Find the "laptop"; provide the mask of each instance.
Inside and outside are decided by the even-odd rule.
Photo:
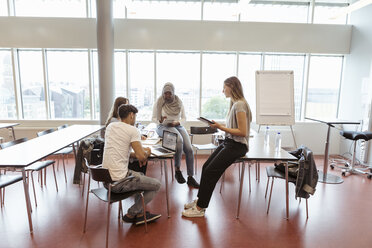
[[[163,136],[162,143],[161,147],[154,147],[151,149],[151,153],[156,156],[160,157],[163,156],[174,155],[176,151],[177,138],[177,134],[169,131],[164,130],[163,132]]]

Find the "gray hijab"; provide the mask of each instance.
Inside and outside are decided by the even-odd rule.
[[[162,109],[163,107],[166,114],[170,115],[175,115],[179,114],[181,110],[182,102],[174,93],[175,89],[173,84],[168,82],[163,86],[162,95],[158,98],[156,103],[157,105],[157,118],[160,122],[161,118]],[[166,101],[164,97],[165,92],[171,92],[172,94],[172,98],[170,101]]]

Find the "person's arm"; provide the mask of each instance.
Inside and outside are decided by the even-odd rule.
[[[178,125],[183,125],[183,127],[186,122],[186,119],[185,110],[183,105],[182,103],[181,110],[181,117],[179,123],[178,121]]]
[[[148,147],[144,148],[141,143],[140,141],[135,141],[130,143],[134,151],[135,158],[136,157],[139,161],[141,166],[147,162],[147,160],[151,153],[151,149]]]
[[[221,130],[231,134],[231,135],[238,136],[246,137],[247,135],[247,127],[248,123],[247,122],[246,113],[244,112],[238,112],[236,115],[238,126],[238,128],[228,128],[221,124],[216,122],[213,120],[216,123],[214,124],[210,124],[211,127],[220,129]]]

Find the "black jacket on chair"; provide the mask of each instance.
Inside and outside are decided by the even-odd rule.
[[[299,164],[298,173],[296,181],[296,197],[308,198],[315,193],[316,187],[318,180],[318,173],[314,159],[312,151],[308,148],[302,145],[296,150],[289,153],[300,159],[299,160]]]

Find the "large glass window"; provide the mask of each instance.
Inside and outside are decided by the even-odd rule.
[[[163,85],[167,82],[171,82],[175,87],[175,93],[182,101],[185,109],[187,120],[196,119],[199,113],[200,65],[200,53],[168,53],[157,52],[157,59],[157,96],[161,96]]]
[[[220,2],[212,0],[206,0],[204,1],[203,14],[203,20],[224,21],[238,21],[238,17],[239,11],[237,7],[237,3],[233,2]]]
[[[242,84],[245,97],[247,101],[250,106],[252,113],[253,120],[257,119],[256,118],[256,106],[255,73],[258,70],[260,70],[261,62],[261,55],[255,54],[247,54],[241,53],[243,54],[239,54],[239,58],[238,77]]]
[[[51,119],[67,118],[70,119],[86,119],[90,118],[89,70],[88,69],[88,54],[87,50],[79,51],[51,51],[47,51],[47,58],[49,86],[51,113]]]
[[[94,94],[93,92],[94,98],[94,102],[93,100],[94,108],[94,119],[98,119],[100,118],[100,114],[99,89],[99,79],[98,58],[98,54],[96,50],[92,51],[92,67],[93,73],[92,71],[93,79],[93,88]]]
[[[19,70],[21,87],[21,91],[23,110],[23,119],[47,119],[46,107],[45,94],[42,51],[40,50],[18,50],[19,60]]]
[[[204,53],[202,59],[202,109],[201,114],[206,117],[211,119],[220,120],[224,120],[226,116],[229,106],[228,104],[229,102],[225,97],[222,91],[223,89],[223,83],[226,78],[236,75],[236,54],[220,53]]]
[[[304,80],[303,79],[304,75],[304,71],[305,55],[265,55],[264,62],[265,60],[264,69],[267,70],[294,70],[294,89],[295,111],[295,119],[299,121],[301,114],[302,88]]]
[[[341,81],[341,76],[343,57],[339,56],[338,57],[326,56],[310,56],[310,62],[309,77],[307,97],[306,112],[306,117],[327,118],[336,118],[338,102],[340,81]]]
[[[7,0],[0,0],[0,16],[8,16],[8,11]]]
[[[86,17],[86,1],[80,0],[31,0],[33,1],[27,0],[14,0],[15,12],[15,16],[26,16],[49,17]]]
[[[127,96],[126,83],[126,74],[127,76],[126,69],[126,53],[127,52],[124,51],[120,52],[115,52],[115,82],[114,80],[115,87],[115,95],[116,97],[120,96],[125,97]]]
[[[139,111],[137,115],[137,120],[151,120],[152,114],[152,109],[154,102],[154,52],[148,52],[132,51],[127,55],[129,56],[128,60],[129,60],[128,64],[129,94],[130,103],[137,107]]]
[[[201,20],[201,2],[195,1],[148,1],[126,0],[127,14],[127,18],[138,19],[167,19],[190,20]]]
[[[332,5],[316,4],[314,8],[314,18],[313,23],[320,24],[347,24],[347,15],[339,16],[341,17],[334,18],[332,18],[344,8],[347,6],[345,5],[344,7],[335,5],[336,6]]]
[[[12,64],[11,55],[11,50],[0,50],[0,119],[13,119],[17,118],[15,99],[15,94],[13,76]]]
[[[240,21],[248,21],[271,22],[278,22],[301,23],[307,23],[308,17],[308,3],[289,3],[287,4],[282,2],[278,3],[271,2],[269,3],[265,3],[257,1],[253,1],[249,3],[248,7],[242,8],[241,12]]]

